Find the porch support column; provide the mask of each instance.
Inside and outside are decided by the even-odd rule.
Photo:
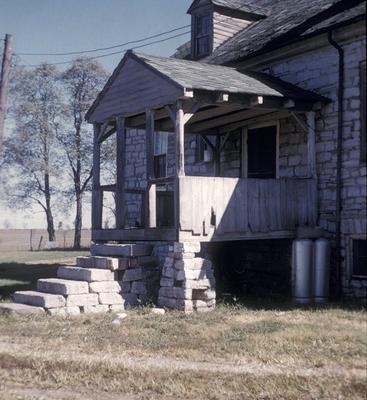
[[[176,142],[176,157],[177,173],[176,173],[178,177],[185,176],[184,157],[184,114],[182,102],[181,100],[177,101],[176,110],[175,130]]]
[[[156,227],[156,185],[150,182],[154,177],[154,151],[153,153],[155,125],[154,111],[149,109],[146,112],[146,165],[147,187],[145,206],[146,207],[145,218],[145,227],[152,228]]]
[[[92,192],[92,230],[102,229],[102,213],[103,197],[103,193],[100,188],[100,148],[99,137],[101,128],[100,124],[95,123],[94,126],[93,152],[93,169]]]
[[[116,170],[116,191],[115,195],[116,215],[116,229],[123,229],[125,226],[125,168],[126,146],[125,119],[126,118],[121,117],[117,117],[116,120],[117,142]]]

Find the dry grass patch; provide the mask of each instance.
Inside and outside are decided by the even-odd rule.
[[[305,399],[364,399],[366,388],[366,359],[367,353],[366,316],[364,310],[344,310],[338,307],[319,310],[254,310],[238,307],[220,306],[214,313],[186,315],[174,311],[162,316],[149,314],[147,310],[132,311],[120,326],[112,326],[113,315],[91,316],[63,319],[44,317],[0,317],[0,381],[13,384],[32,385],[36,387],[74,387],[80,390],[137,395],[141,398],[174,399]]]

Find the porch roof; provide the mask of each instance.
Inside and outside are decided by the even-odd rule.
[[[144,112],[145,109],[161,107],[165,104],[171,104],[181,98],[194,97],[194,91],[218,95],[222,94],[246,96],[262,96],[275,99],[292,100],[297,100],[310,103],[328,101],[324,97],[266,74],[250,71],[242,72],[234,68],[191,61],[140,54],[128,51],[87,113],[86,118],[89,122],[101,122],[120,115],[132,115]]]

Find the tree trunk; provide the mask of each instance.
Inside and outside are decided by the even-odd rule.
[[[82,219],[82,196],[79,192],[76,196],[76,214],[75,221],[74,242],[74,249],[79,250],[81,247],[81,239]]]
[[[47,229],[49,240],[50,241],[55,241],[56,237],[55,236],[54,222],[53,217],[51,206],[51,197],[49,181],[49,174],[46,173],[44,176],[45,184],[45,199],[46,205],[45,209],[47,224]]]

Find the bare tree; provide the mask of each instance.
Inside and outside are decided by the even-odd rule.
[[[8,205],[13,208],[21,208],[25,209],[37,205],[45,214],[49,241],[55,241],[55,232],[52,200],[58,186],[58,181],[61,164],[56,143],[56,133],[59,128],[64,111],[60,93],[57,87],[57,70],[52,66],[43,64],[31,71],[20,69],[12,76],[10,93],[12,102],[11,112],[13,117],[15,126],[12,134],[5,142],[2,164],[2,182]]]
[[[83,213],[82,208],[84,195],[90,188],[92,173],[92,131],[85,121],[85,114],[101,89],[107,77],[107,73],[97,61],[85,58],[78,58],[72,63],[71,67],[64,72],[61,77],[61,82],[65,90],[68,112],[71,116],[72,124],[70,128],[59,132],[58,138],[64,149],[66,155],[69,168],[69,173],[72,179],[73,185],[66,192],[67,196],[74,199],[75,203],[75,223],[74,248],[79,249],[81,245],[81,234]]]

